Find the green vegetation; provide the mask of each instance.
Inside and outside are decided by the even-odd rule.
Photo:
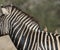
[[[8,4],[12,3],[27,13],[34,17],[36,21],[38,21],[39,24],[42,29],[45,25],[46,27],[47,25],[48,31],[53,31],[57,29],[59,29],[60,31],[60,1],[52,0],[0,0],[0,5],[1,3],[4,4],[8,3]]]

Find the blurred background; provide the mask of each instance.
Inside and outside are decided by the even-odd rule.
[[[21,9],[22,9],[22,11],[26,12],[26,13],[35,18],[35,19],[39,24],[42,30],[45,26],[46,26],[49,32],[54,32],[56,29],[60,34],[60,0],[0,0],[0,4],[5,4],[5,5],[13,3],[11,4],[15,5]]]

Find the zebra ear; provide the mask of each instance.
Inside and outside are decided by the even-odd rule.
[[[1,4],[0,6],[2,9],[3,5],[3,4]]]

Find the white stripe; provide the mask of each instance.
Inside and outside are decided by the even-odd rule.
[[[38,48],[37,44],[36,42],[34,49],[32,50],[37,50],[35,49],[39,50],[36,48]]]
[[[11,19],[10,18],[13,14],[15,12],[16,8],[15,8],[10,15],[11,16],[7,16],[7,19]]]
[[[28,30],[30,25],[33,26],[30,24],[33,24],[33,22],[32,22],[27,26],[27,24],[26,25],[27,27],[25,33],[24,34],[25,37],[27,31]]]
[[[21,12],[21,14],[17,17],[17,21],[21,20],[22,16],[24,16],[25,15],[26,16],[25,14]]]
[[[40,28],[38,31],[38,47],[39,45],[39,41],[40,37],[39,39],[40,35]]]
[[[45,50],[43,44],[43,37],[44,31],[42,31],[41,35],[42,33],[41,38],[41,45],[43,49],[44,50]]]
[[[21,20],[21,18],[23,18],[24,16],[22,13],[21,18],[19,18],[19,20],[17,22],[14,23],[13,28],[16,25],[16,27],[14,28],[13,33],[17,29],[17,26],[19,26],[20,23],[19,24],[17,24]],[[12,38],[14,33],[12,34]],[[23,16],[22,16],[23,15]],[[17,24],[17,25],[16,24]]]
[[[17,14],[18,10],[16,10],[13,15],[10,19],[9,21],[11,21],[13,17]]]
[[[37,46],[37,50],[41,50],[40,46],[38,45],[40,45],[39,42],[40,37],[39,39],[40,35],[40,28],[38,31],[38,39],[37,44],[38,42]]]
[[[32,29],[34,25],[33,24],[30,28],[27,36],[24,44],[23,50],[25,50],[25,48],[27,41],[29,35],[31,30],[32,30]]]
[[[47,35],[48,33],[46,31],[45,40],[45,46],[46,50],[47,50]]]
[[[28,36],[27,36],[23,49],[24,50],[26,45],[26,43]],[[33,24],[29,29],[30,32],[35,24]],[[29,33],[28,34],[29,36]]]
[[[16,38],[19,32],[22,28],[26,21],[27,21],[31,18],[29,18],[25,20],[22,24],[20,28],[17,32],[15,36],[15,38]]]
[[[17,46],[17,48],[19,44],[23,34],[21,34],[21,36],[19,38]],[[32,22],[27,26],[28,29],[29,27],[32,23]],[[26,30],[27,30],[27,29],[26,28]]]
[[[8,21],[8,17],[9,18],[11,14],[9,14],[6,18]]]
[[[15,28],[13,31],[14,32],[18,26],[22,23],[23,20],[27,18],[27,16],[25,16],[21,21]],[[21,30],[22,26],[21,27],[21,28],[20,27],[15,36],[16,37],[17,36],[20,30]]]
[[[59,36],[56,36],[57,44],[58,50],[60,50],[59,38]]]
[[[18,46],[20,42],[20,38],[19,38],[17,46]],[[25,29],[26,25],[25,25],[24,29],[21,34],[23,34]],[[27,21],[27,24],[30,22],[31,22],[31,19],[28,23]],[[27,25],[27,26],[28,26],[29,25]]]
[[[34,35],[34,29],[36,28],[33,28],[32,31],[30,38],[30,42],[28,48],[28,50],[29,50],[31,44],[33,33]]]
[[[29,20],[27,23],[25,23],[25,26],[22,32],[23,35],[25,36],[23,33],[24,33],[24,30],[25,30],[26,26],[28,26],[30,24],[29,22],[31,22],[31,20]],[[27,24],[27,25],[26,25]],[[27,29],[26,30],[27,30]]]
[[[21,34],[23,34],[26,27],[26,24],[25,26]],[[18,41],[18,45],[20,43],[19,39]],[[31,20],[27,22],[27,25],[30,21],[31,22]]]
[[[23,47],[23,50],[25,50],[25,48],[27,41],[29,35],[31,30],[34,25],[32,26],[31,26],[28,33],[27,32],[27,36]]]
[[[38,31],[38,25],[35,26],[36,30],[35,30],[34,40],[33,41],[32,47],[31,50],[33,50],[34,44],[35,44],[35,41],[37,37],[36,36],[37,35],[37,31]],[[36,28],[37,27],[37,28]]]
[[[19,14],[21,14],[21,10],[15,17],[12,21],[11,24],[13,24],[13,22],[17,19]]]
[[[48,39],[49,43],[48,41],[49,45],[49,50],[51,50],[51,42],[49,41],[51,41],[49,36],[48,35]]]
[[[25,16],[15,28],[13,31],[14,33],[15,31],[20,24],[21,24],[23,20],[27,18],[27,16]]]
[[[50,33],[52,39],[53,49],[55,50],[55,44],[54,39],[52,35],[52,33]]]
[[[24,16],[24,14],[20,14],[22,15],[18,16],[19,20],[18,18],[17,22],[14,23],[13,28]]]

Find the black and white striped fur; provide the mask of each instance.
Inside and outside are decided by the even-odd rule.
[[[19,9],[15,6],[7,5],[9,6],[1,6],[3,14],[7,15],[6,16],[6,20],[7,18],[8,24],[9,34],[14,44],[18,50],[60,50],[60,40],[59,42],[60,38],[60,35],[57,34],[55,35],[52,33],[45,32],[40,30],[39,26],[29,15],[25,13],[21,10]]]

